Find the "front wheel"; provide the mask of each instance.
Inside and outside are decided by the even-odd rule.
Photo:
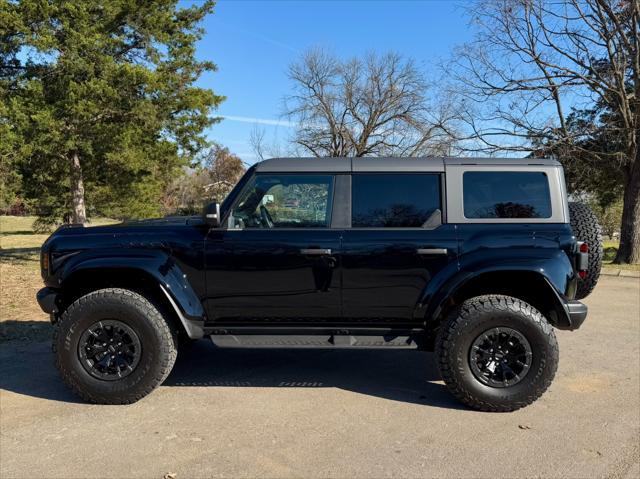
[[[81,397],[90,402],[105,404],[126,404],[134,402],[147,395],[167,377],[175,362],[177,351],[177,338],[157,308],[144,297],[132,291],[116,288],[109,288],[92,292],[80,298],[67,308],[55,328],[53,343],[56,365],[66,383]]]
[[[450,315],[441,328],[436,343],[439,369],[447,387],[461,401],[474,409],[500,412],[516,410],[532,403],[544,393],[553,380],[558,364],[558,346],[553,329],[540,312],[527,303],[516,298],[500,295],[487,295],[468,299]]]

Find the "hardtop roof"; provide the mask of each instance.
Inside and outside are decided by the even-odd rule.
[[[265,160],[256,164],[255,168],[257,172],[292,172],[296,173],[313,172],[341,173],[358,172],[443,172],[446,165],[475,165],[498,166],[560,166],[558,161],[550,159],[528,158],[490,158],[458,157],[424,157],[406,158],[390,157],[380,158],[376,157],[342,158],[308,158],[301,157],[297,158],[276,158]]]

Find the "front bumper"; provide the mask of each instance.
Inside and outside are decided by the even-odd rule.
[[[56,299],[58,292],[52,288],[46,287],[38,291],[36,298],[40,307],[45,313],[49,314],[53,314],[57,311],[56,304]]]

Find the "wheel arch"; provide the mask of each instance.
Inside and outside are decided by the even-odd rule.
[[[461,273],[447,286],[441,289],[437,303],[429,306],[430,313],[426,318],[427,331],[436,331],[442,322],[452,310],[461,304],[467,299],[478,296],[490,294],[497,294],[515,297],[530,304],[544,315],[553,326],[560,329],[567,329],[570,325],[569,316],[560,294],[549,278],[539,271],[513,268],[480,272],[476,274],[470,273]]]
[[[82,296],[99,289],[116,287],[131,290],[144,296],[159,306],[177,329],[193,339],[202,338],[204,333],[205,312],[198,297],[184,275],[173,261],[165,261],[160,268],[153,262],[145,264],[126,258],[91,259],[67,266],[59,277],[59,293],[56,297],[56,308],[59,313],[63,312],[69,305]]]

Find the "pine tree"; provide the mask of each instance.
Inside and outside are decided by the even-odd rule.
[[[23,194],[36,202],[41,220],[50,224],[69,214],[73,222],[84,223],[88,215],[97,213],[122,218],[154,215],[159,213],[161,195],[170,178],[207,146],[203,131],[215,121],[209,114],[224,98],[206,89],[195,87],[194,83],[203,73],[217,69],[213,62],[197,60],[194,46],[204,33],[198,24],[214,9],[213,0],[178,9],[178,0],[135,1],[131,0],[22,0],[18,2],[0,0],[0,93],[3,104],[0,113],[0,143],[10,134],[20,139],[12,150],[12,165],[21,177]],[[3,131],[3,125],[10,125],[9,131]]]

